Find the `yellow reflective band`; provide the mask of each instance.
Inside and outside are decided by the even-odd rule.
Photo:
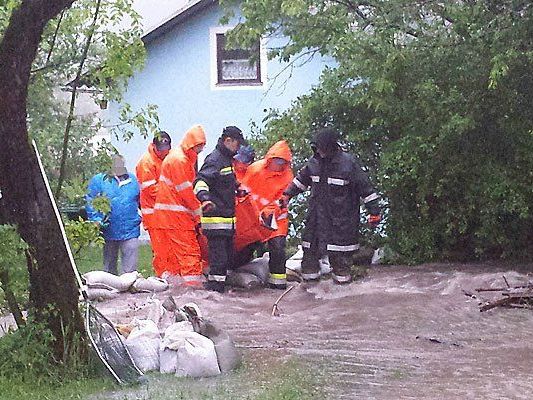
[[[222,168],[220,171],[220,174],[223,175],[228,175],[233,173],[233,169],[230,165],[229,167]]]
[[[209,224],[228,223],[235,223],[236,219],[235,217],[201,217],[201,222],[204,223]]]
[[[209,191],[209,187],[206,182],[199,180],[195,185],[193,190],[195,194],[199,193],[201,191]]]
[[[287,275],[285,274],[278,274],[272,273],[271,272],[270,277],[274,279],[278,279],[283,280],[281,279],[286,279]]]

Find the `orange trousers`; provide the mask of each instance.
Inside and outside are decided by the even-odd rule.
[[[151,229],[150,234],[154,256],[153,263],[153,267],[156,275],[161,276],[165,271],[172,275],[189,276],[197,276],[202,275],[202,260],[200,247],[195,230],[188,231],[173,229]]]

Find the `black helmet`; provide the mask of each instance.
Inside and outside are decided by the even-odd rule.
[[[244,138],[241,129],[235,126],[228,126],[223,129],[222,136],[222,138],[229,137],[238,141],[242,145],[246,145],[247,143]]]
[[[323,152],[329,156],[333,154],[338,151],[339,147],[338,142],[340,138],[338,131],[332,128],[321,128],[315,132],[314,136],[311,142],[311,146],[315,152],[319,150]]]

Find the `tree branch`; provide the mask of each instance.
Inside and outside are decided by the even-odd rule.
[[[98,18],[101,4],[101,0],[97,0],[97,2],[94,15],[82,54],[75,79],[71,96],[69,112],[66,123],[63,140],[62,151],[58,181],[54,198],[59,199],[65,175],[66,160],[67,156],[69,139],[72,122],[74,118],[74,114],[78,83],[82,74],[84,64],[87,58],[88,53],[96,27],[96,25]]]
[[[64,9],[61,13],[56,26],[52,40],[52,41],[45,63],[45,67],[49,62],[53,52],[59,31],[61,23],[65,13]]]

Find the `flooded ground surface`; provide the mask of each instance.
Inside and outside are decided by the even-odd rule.
[[[299,284],[280,301],[280,317],[271,316],[272,307],[281,292],[268,289],[223,294],[175,288],[157,295],[160,300],[172,295],[178,305],[193,301],[198,304],[205,316],[230,333],[244,354],[245,364],[262,370],[262,385],[276,385],[276,368],[288,359],[297,360],[303,375],[311,375],[311,384],[316,386],[316,398],[343,399],[531,399],[533,391],[533,310],[497,308],[483,313],[479,311],[479,300],[465,295],[480,287],[505,287],[503,276],[513,285],[528,282],[527,269],[514,266],[482,265],[435,265],[414,267],[390,266],[374,267],[362,282],[346,286],[336,286],[329,280],[310,286]],[[140,317],[154,311],[141,306],[149,296],[125,294],[118,299],[99,304],[98,308],[115,323],[126,322],[136,315]],[[214,395],[214,398],[253,398],[253,382],[243,382],[236,372],[237,379],[228,375],[201,381],[200,385],[215,385],[221,381],[241,380],[239,389],[249,394]],[[477,295],[491,300],[498,294],[489,292]]]

